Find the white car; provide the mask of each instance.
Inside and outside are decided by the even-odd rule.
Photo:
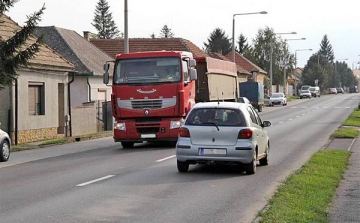
[[[8,160],[10,155],[11,140],[10,139],[9,135],[4,131],[0,129],[0,162],[4,162]]]
[[[309,100],[312,96],[310,90],[302,90],[299,96],[301,98],[299,99],[305,98],[309,98]]]
[[[270,97],[270,101],[269,105],[272,106],[277,105],[281,105],[286,106],[287,104],[287,99],[284,93],[280,92],[276,92],[278,93],[272,93]]]
[[[245,167],[246,174],[254,174],[256,170],[257,162],[261,165],[268,165],[270,146],[269,137],[265,128],[272,125],[269,121],[262,121],[255,109],[250,104],[231,102],[207,102],[203,103],[196,103],[185,119],[184,124],[179,130],[179,135],[176,147],[177,167],[179,172],[187,172],[190,164],[207,163],[237,165],[241,167]]]

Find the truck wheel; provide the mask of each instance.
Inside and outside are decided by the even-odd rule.
[[[189,163],[185,162],[184,162],[177,160],[177,167],[179,172],[187,172],[189,168]]]
[[[134,144],[134,142],[121,142],[123,148],[133,148]]]

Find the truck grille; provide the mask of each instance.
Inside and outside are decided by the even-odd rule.
[[[131,102],[132,109],[141,110],[146,109],[144,108],[151,109],[158,109],[162,108],[162,100],[136,100],[132,101]]]

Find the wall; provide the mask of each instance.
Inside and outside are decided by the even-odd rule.
[[[96,113],[96,108],[94,103],[87,103],[86,106],[82,106],[72,107],[71,110],[72,135],[73,136],[88,134],[95,133],[97,132]]]

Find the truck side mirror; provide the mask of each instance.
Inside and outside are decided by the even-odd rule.
[[[193,80],[197,80],[197,70],[193,68],[191,68],[190,71],[190,80],[193,81]]]
[[[110,64],[109,63],[105,63],[103,67],[104,71],[105,71],[103,75],[103,83],[107,85],[109,82],[109,71],[108,73],[110,66]]]
[[[196,66],[196,60],[192,59],[190,59],[189,62],[189,66],[192,67]]]

